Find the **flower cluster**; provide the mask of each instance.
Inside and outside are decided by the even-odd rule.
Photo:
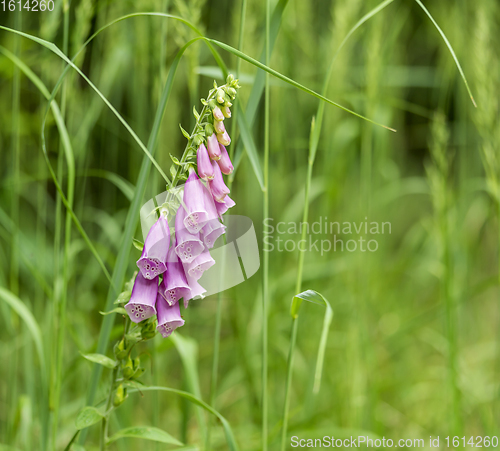
[[[207,100],[202,100],[204,107],[201,114],[195,113],[197,121],[193,134],[189,135],[181,129],[189,141],[181,161],[172,158],[178,168],[173,170],[174,180],[186,179],[182,196],[178,205],[172,199],[161,207],[159,218],[151,228],[144,243],[142,254],[137,263],[139,270],[135,280],[129,302],[124,306],[132,322],[139,323],[156,315],[158,331],[166,338],[177,328],[184,324],[180,311],[180,301],[183,300],[184,308],[188,307],[189,300],[202,297],[206,291],[198,282],[204,272],[216,264],[209,252],[219,237],[225,233],[222,215],[236,203],[229,197],[229,190],[224,181],[223,174],[229,175],[234,169],[225,146],[229,145],[231,140],[224,126],[224,119],[231,117],[230,107],[240,85],[230,74],[225,85],[211,90]],[[174,236],[170,234],[169,217],[171,211],[175,211]],[[189,151],[197,145],[196,153]]]

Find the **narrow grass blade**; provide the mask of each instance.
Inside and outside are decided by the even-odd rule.
[[[374,121],[359,114],[333,101],[288,77],[260,62],[240,51],[220,41],[205,38],[208,42],[212,43],[225,50],[255,66],[266,71],[270,74],[299,89],[313,96],[347,112],[366,121],[394,132],[396,132],[396,130],[392,128]]]
[[[44,156],[53,180],[64,204],[68,210],[78,230],[92,253],[96,259],[108,280],[111,281],[109,273],[97,251],[82,226],[66,197],[56,176],[46,152],[44,152]],[[28,78],[39,90],[44,97],[48,100],[52,97],[44,84],[36,74],[22,61],[6,49],[0,46],[0,52],[10,59],[13,63],[17,65]],[[61,135],[62,143],[68,158],[72,159],[72,153],[70,139],[60,110],[56,102],[52,102],[50,105],[59,131]]]
[[[318,394],[320,386],[323,364],[329,329],[333,316],[333,311],[328,301],[318,292],[312,290],[308,290],[294,296],[291,307],[291,314],[293,318],[297,318],[302,301],[305,301],[326,307],[321,336],[318,350],[313,392]]]
[[[43,342],[41,330],[36,320],[31,312],[22,301],[8,290],[0,286],[0,298],[4,300],[18,315],[26,325],[33,339],[40,363],[42,379],[45,380],[46,372],[46,366],[45,357],[43,351]]]
[[[477,105],[475,101],[462,68],[455,53],[451,44],[444,33],[430,13],[420,0],[415,0],[418,5],[419,5],[429,18],[432,22],[436,28],[443,39],[451,54],[456,64],[462,79],[466,87],[468,93],[474,106],[477,108]]]
[[[199,398],[190,393],[172,388],[157,386],[147,386],[145,387],[141,386],[140,389],[131,389],[127,392],[129,393],[151,391],[158,391],[169,392],[180,396],[197,405],[218,418],[221,423],[225,433],[226,441],[230,451],[238,451],[238,447],[233,432],[229,423],[221,414]]]

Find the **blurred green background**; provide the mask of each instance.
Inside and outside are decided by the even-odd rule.
[[[395,134],[327,104],[311,182],[309,221],[391,222],[391,232],[370,237],[378,241],[377,252],[306,251],[302,288],[318,290],[328,299],[335,313],[327,345],[320,394],[311,392],[324,309],[312,304],[302,305],[294,364],[288,436],[308,437],[366,435],[396,439],[459,436],[500,436],[498,248],[499,225],[499,49],[500,6],[495,0],[425,2],[454,48],[478,105],[474,108],[447,45],[416,1],[395,0],[356,30],[336,57],[326,96],[365,116],[397,129]],[[76,431],[74,421],[87,396],[92,366],[79,352],[95,352],[110,283],[74,224],[66,227],[66,214],[42,154],[41,127],[48,103],[43,94],[18,67],[28,66],[51,92],[65,67],[63,61],[43,46],[0,29],[0,444],[0,449],[41,450],[43,422],[47,419],[49,388],[60,386],[60,411],[49,437],[50,449],[63,449]],[[111,273],[123,246],[128,248],[126,279],[131,278],[139,253],[130,242],[122,243],[124,225],[145,154],[90,86],[72,69],[56,97],[73,149],[75,173],[74,212]],[[162,17],[132,17],[111,26],[92,41],[75,61],[144,142],[148,141],[161,92],[178,49],[197,34],[180,22]],[[207,36],[224,42],[259,60],[264,48],[266,2],[249,1],[242,28],[241,0],[80,0],[69,2],[56,0],[54,12],[0,12],[0,24],[53,42],[71,57],[96,30],[121,16],[137,12],[166,12],[186,18]],[[242,450],[261,450],[261,384],[262,266],[261,271],[244,283],[224,293],[216,408],[228,419]],[[280,25],[269,66],[319,93],[333,55],[352,26],[380,2],[355,0],[280,1],[272,23]],[[319,100],[271,76],[270,107],[270,217],[276,222],[302,221],[310,128]],[[194,391],[209,401],[217,296],[191,302],[180,334],[190,346],[183,362],[171,339],[156,338],[144,345],[145,383]],[[295,290],[299,251],[269,253],[269,447],[279,449],[291,324],[290,305]],[[192,110],[223,75],[203,42],[190,46],[181,59],[161,127],[155,158],[168,174],[171,154],[180,157],[186,143],[177,125],[192,129]],[[203,448],[198,414],[194,406],[171,394],[131,394],[112,419],[110,430],[133,425],[156,425],[183,442]],[[231,213],[251,217],[260,238],[263,231],[262,193],[246,151],[242,151],[230,194],[237,204]],[[68,184],[68,165],[53,115],[49,112],[45,133],[48,155],[66,193]],[[258,71],[244,60],[239,68],[241,106],[246,109]],[[264,103],[260,99],[251,128],[259,157],[263,159]],[[110,450],[166,449],[164,445],[127,438],[110,446]],[[41,342],[33,341],[32,329],[11,307],[21,303],[31,312],[41,332]],[[144,202],[166,188],[153,166],[147,179]],[[212,426],[212,449],[227,449],[221,427]],[[110,370],[104,369],[95,401],[106,396]],[[98,449],[97,425],[90,429],[85,450]],[[236,57],[219,51],[232,74],[239,70]],[[228,123],[235,149],[239,146],[239,129],[233,117]],[[66,294],[65,327],[60,321],[60,299]],[[64,326],[62,354],[57,353],[56,334]],[[113,343],[123,332],[118,317],[111,335]],[[344,242],[367,234],[336,234]],[[335,240],[333,234],[323,232],[312,239]],[[299,241],[299,234],[284,234],[281,239]],[[55,370],[57,355],[62,357],[62,371]],[[39,345],[45,358],[45,368],[40,365]],[[134,237],[143,239],[138,227]]]

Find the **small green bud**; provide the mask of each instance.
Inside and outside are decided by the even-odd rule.
[[[232,97],[233,100],[235,98],[237,93],[235,89],[231,87],[228,87],[226,90],[227,94]]]
[[[126,358],[128,353],[128,349],[126,347],[126,342],[124,338],[120,341],[121,342],[115,344],[114,349],[114,354],[117,360],[122,360]]]
[[[230,118],[231,116],[231,111],[229,107],[225,106],[221,109],[225,118]]]
[[[145,371],[145,368],[139,367],[134,373],[132,377],[132,379],[137,379],[143,375]]]
[[[214,132],[214,128],[212,124],[211,123],[207,123],[205,126],[205,135],[207,136],[211,136]]]
[[[129,357],[126,363],[123,367],[123,375],[125,379],[128,379],[132,377],[135,371],[134,366],[134,361]]]
[[[193,142],[196,148],[198,148],[201,144],[203,141],[203,139],[201,135],[198,134],[194,136]]]
[[[123,385],[124,384],[120,384],[117,388],[114,396],[113,403],[115,407],[117,407],[123,403],[127,397],[126,390]]]
[[[211,99],[208,103],[209,108],[212,110],[218,106],[216,101],[215,99]]]
[[[218,103],[220,104],[224,104],[225,100],[225,93],[222,89],[218,89],[217,92],[216,98]]]
[[[234,80],[234,76],[232,74],[228,74],[228,75],[226,79],[226,83],[230,85],[232,84]]]
[[[141,331],[141,335],[142,339],[147,340],[153,338],[156,334],[155,321],[150,319],[149,321],[148,321],[142,326]]]

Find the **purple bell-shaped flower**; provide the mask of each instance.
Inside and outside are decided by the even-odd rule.
[[[183,263],[189,263],[201,253],[203,252],[204,248],[203,242],[200,239],[200,233],[190,233],[183,223],[186,216],[186,212],[182,204],[178,209],[175,220],[175,240],[176,244],[175,251],[178,256]]]
[[[153,279],[164,272],[166,269],[166,259],[170,242],[170,232],[166,216],[162,213],[159,218],[150,230],[145,241],[143,251],[141,257],[137,262],[138,267],[143,276],[147,279]]]
[[[173,305],[182,298],[190,298],[191,291],[187,282],[183,266],[179,260],[177,255],[172,248],[168,253],[167,270],[160,285],[159,291],[169,305]]]
[[[158,292],[156,303],[156,308],[158,312],[157,317],[158,322],[157,331],[159,331],[164,338],[169,337],[175,329],[184,325],[184,321],[180,314],[180,308],[178,303],[172,304],[174,305],[169,305],[165,299]]]
[[[185,272],[186,270],[186,275],[197,280],[199,280],[205,271],[215,264],[215,260],[211,256],[207,249],[199,255],[190,263],[184,266]]]
[[[158,292],[158,277],[151,279],[145,279],[140,271],[136,277],[129,302],[124,306],[132,322],[137,323],[155,315],[156,314],[155,305]]]
[[[205,208],[204,201],[203,202],[204,195],[203,193],[206,188],[198,177],[194,169],[190,169],[190,174],[184,186],[183,202],[186,209],[186,216],[184,219],[184,224],[190,233],[198,233],[206,222],[211,219]]]

